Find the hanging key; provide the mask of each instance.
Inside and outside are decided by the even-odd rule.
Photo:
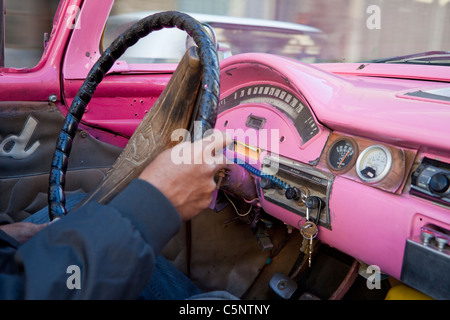
[[[314,222],[310,221],[306,221],[301,228],[300,231],[303,237],[309,240],[312,236],[314,238],[316,237],[318,232],[318,228],[316,224]]]
[[[306,255],[307,253],[308,257],[309,267],[311,267],[312,254],[313,250],[313,239],[317,236],[318,232],[318,224],[320,220],[320,215],[323,205],[323,200],[316,196],[310,196],[305,199],[306,213],[306,220],[305,224],[301,227],[300,232],[303,237],[302,247],[301,248]],[[316,210],[317,212],[315,222],[311,221],[311,210]]]
[[[312,253],[314,248],[313,245],[313,241],[315,236],[310,238],[309,248],[308,255],[308,264],[311,269],[312,261]]]
[[[304,225],[301,227],[300,232],[304,239],[304,241],[309,242],[309,244],[307,248],[308,252],[304,254],[308,254],[308,257],[309,267],[311,267],[311,263],[313,248],[313,241],[316,236],[317,236],[318,232],[318,228],[316,224],[314,222],[310,221],[306,221]]]
[[[304,236],[302,242],[300,249],[300,251],[306,255],[307,254],[309,254],[309,239],[306,239]]]

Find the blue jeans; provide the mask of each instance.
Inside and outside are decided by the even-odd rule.
[[[225,299],[230,300],[238,299],[225,291],[216,291],[208,293],[204,293],[184,274],[175,267],[160,254],[156,259],[155,265],[150,282],[137,299],[154,300],[184,300],[189,298],[202,300],[206,300],[210,299],[219,300]],[[46,207],[24,220],[37,224],[49,222],[48,208]],[[66,208],[69,212],[86,194],[75,194],[67,197],[66,202]]]

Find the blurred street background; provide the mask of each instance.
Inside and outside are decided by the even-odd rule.
[[[293,22],[313,26],[322,30],[328,36],[328,45],[326,49],[334,61],[345,62],[361,61],[434,50],[443,50],[450,51],[450,0],[283,0],[116,0],[111,15],[136,11],[148,11],[175,10],[190,13],[202,13]],[[44,33],[50,33],[53,16],[58,4],[59,0],[6,0],[6,47],[10,50],[27,48],[30,52],[35,52],[38,61],[43,47]],[[17,65],[11,59],[6,61],[6,66],[25,67]]]

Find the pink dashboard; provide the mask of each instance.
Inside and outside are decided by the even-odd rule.
[[[261,54],[235,56],[222,62],[221,69],[221,96],[216,128],[230,134],[241,147],[233,150],[235,159],[251,172],[256,184],[260,204],[265,212],[298,229],[305,223],[307,211],[304,199],[310,196],[320,197],[324,205],[317,219],[320,225],[317,237],[322,241],[370,265],[377,265],[385,273],[407,282],[417,266],[417,257],[426,254],[415,252],[424,248],[429,261],[440,261],[436,277],[449,263],[449,252],[447,243],[450,238],[450,146],[449,142],[450,126],[449,98],[435,94],[422,97],[416,92],[449,92],[449,83],[430,82],[401,76],[403,66],[397,68],[392,65],[377,66],[377,75],[352,73],[353,66],[349,64],[349,70],[332,73],[333,65],[306,65],[282,58]],[[433,233],[434,247],[424,241],[424,233]],[[414,286],[418,280],[414,277],[410,284]],[[415,73],[421,74],[419,69],[424,67],[416,67]],[[425,291],[429,290],[426,285],[420,288]],[[449,288],[439,288],[445,293]]]

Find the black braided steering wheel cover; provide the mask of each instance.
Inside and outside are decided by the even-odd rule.
[[[65,194],[64,189],[67,166],[73,140],[87,105],[90,101],[98,85],[119,57],[139,40],[154,31],[164,28],[172,28],[176,27],[184,31],[191,36],[198,47],[197,51],[200,62],[203,67],[199,96],[197,121],[201,123],[202,133],[214,127],[217,116],[217,108],[219,96],[220,78],[220,72],[216,47],[208,34],[200,23],[189,15],[174,11],[167,11],[148,16],[132,26],[115,40],[104,52],[88,73],[87,77],[77,93],[65,118],[62,129],[56,143],[56,147],[51,165],[49,180],[48,200],[50,221],[67,214],[65,207]]]

